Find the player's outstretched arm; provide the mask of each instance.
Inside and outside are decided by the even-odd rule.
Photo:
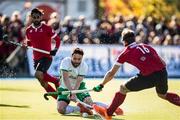
[[[101,91],[105,84],[112,80],[114,77],[116,73],[120,67],[120,66],[115,64],[106,74],[104,77],[104,79],[102,83],[97,86],[93,88],[94,91],[99,92]]]
[[[113,79],[116,73],[120,67],[120,66],[115,64],[106,74],[104,77],[104,79],[102,83],[102,85],[104,85]]]

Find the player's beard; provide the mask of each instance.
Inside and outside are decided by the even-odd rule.
[[[33,23],[35,27],[36,27],[40,26],[41,22],[39,21],[34,21]]]
[[[72,60],[71,62],[72,64],[75,68],[79,66],[81,64],[79,63],[74,63]]]

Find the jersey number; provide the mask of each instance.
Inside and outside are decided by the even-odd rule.
[[[144,46],[137,46],[139,47],[135,47],[140,50],[143,54],[150,53],[150,50]]]

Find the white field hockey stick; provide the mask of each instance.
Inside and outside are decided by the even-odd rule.
[[[9,43],[13,44],[17,46],[23,47],[24,45],[20,43],[8,40],[8,36],[6,35],[3,36],[3,41]],[[27,46],[28,49],[31,49],[35,51],[47,54],[51,54],[50,53],[49,51],[41,50],[43,49],[34,48],[30,46]]]
[[[5,62],[8,63],[11,61],[12,61],[12,60],[20,50],[21,48],[21,46],[20,46],[16,47],[16,49],[6,58]]]
[[[88,108],[92,110],[94,118],[98,120],[102,120],[104,119],[100,116],[102,115],[100,115],[94,110],[92,106],[86,103],[81,101],[77,98],[76,97],[76,101]]]
[[[81,101],[77,98],[76,97],[76,101],[80,103],[86,107],[87,108],[91,109],[93,113],[93,115],[95,118],[96,119],[101,120],[105,120],[102,116],[93,109],[93,106],[90,105],[86,103]],[[114,114],[111,116],[116,116]]]
[[[77,90],[67,91],[62,91],[61,95],[62,94],[74,94],[88,92],[93,91],[93,89],[85,89],[81,90]]]
[[[51,54],[49,53],[51,52],[40,49],[29,46],[26,47],[29,49],[31,49],[35,51],[47,54]],[[11,41],[8,41],[9,43],[19,46],[23,47],[24,46],[20,43],[15,42]]]
[[[82,90],[78,90],[66,91],[62,91],[58,92],[60,91],[56,92],[48,92],[44,94],[44,98],[47,100],[49,100],[48,96],[57,95],[62,95],[71,94],[75,94],[80,93],[93,91],[93,89],[86,89]]]
[[[81,101],[77,98],[76,97],[76,101],[80,103],[86,107],[92,109],[94,108],[90,105],[86,103]]]
[[[28,46],[26,47],[29,49],[31,49],[35,51],[47,54],[51,54],[49,53],[51,52],[47,51],[41,49],[35,48]]]

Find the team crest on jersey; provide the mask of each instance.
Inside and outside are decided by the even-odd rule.
[[[39,32],[43,32],[43,30],[41,28]]]
[[[141,61],[145,61],[146,59],[146,57],[142,56],[140,59]]]

